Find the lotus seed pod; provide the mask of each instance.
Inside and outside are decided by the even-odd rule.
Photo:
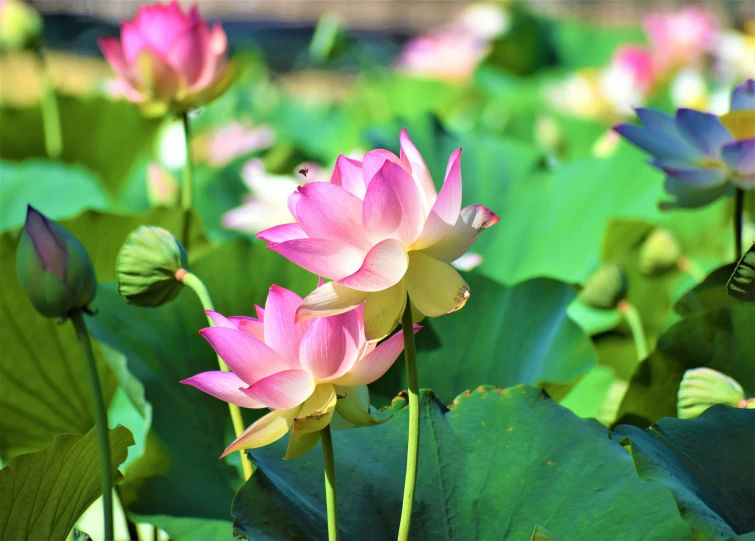
[[[628,286],[628,282],[625,273],[619,265],[614,263],[610,263],[602,266],[591,275],[586,282],[578,297],[580,301],[594,308],[601,309],[615,309],[619,301],[626,297]]]
[[[129,235],[119,253],[116,265],[118,291],[128,303],[146,307],[155,307],[160,306],[174,299],[183,288],[183,284],[176,279],[176,272],[180,269],[186,269],[188,265],[186,251],[179,241],[169,232],[159,227],[141,226]]]
[[[639,257],[640,271],[645,275],[658,275],[677,267],[677,263],[682,254],[680,245],[678,241],[671,232],[663,228],[657,228],[647,237],[641,247]]]
[[[684,419],[694,419],[711,406],[718,404],[724,404],[738,408],[744,398],[744,391],[740,384],[732,378],[718,371],[707,368],[697,368],[686,371],[681,382],[678,394],[678,417]]]

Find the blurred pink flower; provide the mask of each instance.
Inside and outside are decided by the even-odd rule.
[[[210,29],[194,5],[186,14],[175,1],[167,5],[159,4],[141,6],[133,22],[124,21],[121,26],[121,38],[103,38],[98,41],[104,55],[119,79],[120,90],[125,98],[140,105],[150,114],[163,114],[168,108],[181,112],[210,101],[224,92],[231,82],[232,72],[227,61],[227,41],[225,33],[218,23]]]
[[[242,172],[242,179],[252,193],[244,199],[243,205],[227,212],[223,217],[223,226],[228,229],[236,230],[250,233],[256,233],[273,226],[296,221],[288,208],[288,198],[302,184],[306,182],[328,181],[319,165],[309,163],[298,166],[292,176],[270,174],[265,172],[263,162],[258,159],[251,159],[245,165]],[[296,171],[306,167],[308,171],[306,177]]]
[[[290,290],[274,285],[270,288],[264,309],[256,306],[257,317],[239,316],[227,318],[216,312],[207,311],[215,326],[202,329],[200,333],[230,368],[232,372],[216,371],[204,372],[182,381],[222,400],[241,407],[273,410],[253,424],[224,451],[223,457],[237,450],[256,448],[273,443],[291,431],[286,458],[294,458],[307,452],[319,441],[319,431],[328,425],[336,412],[350,424],[361,426],[381,423],[369,413],[365,386],[381,377],[391,366],[403,349],[403,337],[400,332],[378,345],[365,339],[363,306],[336,316],[296,322],[294,317],[302,299]]]
[[[390,333],[397,324],[405,307],[408,292],[416,320],[429,316],[439,316],[461,308],[469,295],[469,287],[461,276],[449,264],[467,252],[482,230],[498,222],[498,217],[484,206],[474,205],[461,209],[461,148],[450,155],[443,188],[438,194],[423,158],[403,129],[400,136],[401,157],[383,149],[369,151],[361,161],[340,156],[329,183],[320,182],[305,184],[289,197],[288,206],[297,223],[280,225],[259,233],[258,237],[268,241],[268,247],[313,273],[334,280],[317,289],[306,298],[297,312],[297,320],[343,313],[364,302],[367,339],[378,339]]]
[[[197,161],[206,160],[211,166],[222,167],[234,159],[257,150],[270,147],[275,142],[275,131],[267,125],[253,126],[245,122],[230,121],[230,123],[216,129],[209,133],[199,135],[192,143]]]
[[[157,163],[153,162],[148,164],[147,173],[147,196],[148,200],[152,206],[158,206],[173,207],[178,205],[180,192],[178,182],[172,174]]]
[[[600,93],[613,110],[621,114],[630,114],[633,108],[642,105],[650,92],[655,82],[655,72],[653,66],[653,59],[650,51],[642,47],[634,45],[627,45],[617,48],[611,62],[602,72],[599,79]]]
[[[650,43],[656,70],[660,73],[664,73],[679,67],[699,64],[704,55],[712,50],[721,24],[714,15],[699,7],[691,6],[674,13],[655,13],[647,15],[644,19],[643,24]]]

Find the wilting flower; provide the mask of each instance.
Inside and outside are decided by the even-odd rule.
[[[498,217],[484,206],[474,205],[461,209],[461,148],[450,155],[443,188],[437,193],[425,162],[404,129],[400,134],[401,157],[382,149],[367,152],[361,162],[342,156],[338,158],[330,183],[308,183],[290,195],[288,205],[297,223],[280,225],[259,233],[258,237],[268,241],[268,247],[313,273],[332,280],[318,288],[305,299],[297,313],[297,319],[302,320],[345,312],[364,302],[366,332],[368,339],[379,339],[395,328],[404,310],[408,291],[416,321],[425,315],[438,316],[460,309],[469,295],[469,287],[461,276],[449,264],[467,252],[482,230],[497,223]]]
[[[185,14],[176,1],[166,5],[160,4],[141,6],[133,22],[124,21],[121,26],[121,38],[103,38],[98,41],[101,50],[118,77],[123,95],[129,100],[140,105],[149,113],[162,114],[169,109],[182,113],[193,107],[209,102],[224,92],[231,83],[232,72],[227,61],[227,38],[219,23],[210,28],[194,6]]]
[[[42,214],[32,207],[28,206],[25,225],[20,238],[17,250],[17,271],[19,280],[36,310],[46,317],[65,317],[71,310],[84,309],[94,298],[97,285],[93,265],[86,251],[77,238],[57,223],[48,219]]]
[[[662,208],[696,208],[712,202],[729,190],[731,184],[744,190],[755,188],[755,81],[750,80],[735,89],[732,96],[730,112],[720,118],[715,115],[690,109],[679,109],[674,117],[662,112],[645,108],[638,108],[636,113],[645,126],[622,124],[615,127],[615,131],[634,144],[653,155],[652,165],[666,174],[665,190],[677,200],[661,203]]]
[[[268,173],[264,170],[264,165],[260,159],[251,159],[244,166],[242,172],[242,179],[251,192],[251,196],[246,196],[242,205],[227,212],[222,219],[225,228],[251,233],[257,233],[265,229],[284,223],[293,223],[295,220],[290,211],[287,202],[290,195],[304,182],[326,181],[322,174],[322,169],[315,164],[307,163],[296,167],[292,175],[276,175]],[[298,171],[306,170],[306,176]]]
[[[674,13],[653,13],[644,18],[643,25],[654,54],[654,61],[657,71],[664,72],[682,66],[686,66],[698,64],[706,53],[712,50],[720,24],[716,17],[699,7],[690,7]]]
[[[394,362],[403,349],[402,333],[397,333],[377,346],[365,338],[362,306],[336,316],[296,322],[295,315],[302,298],[292,292],[274,284],[270,289],[264,309],[257,306],[257,317],[227,317],[208,311],[216,326],[199,331],[230,368],[231,372],[217,371],[205,372],[182,381],[222,400],[246,408],[269,408],[273,410],[253,424],[224,451],[223,456],[238,450],[261,447],[278,440],[291,430],[287,458],[293,458],[309,451],[319,440],[319,431],[329,424],[337,412],[346,422],[361,426],[373,425],[382,422],[369,413],[365,386],[382,376]]]

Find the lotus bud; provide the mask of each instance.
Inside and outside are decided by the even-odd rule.
[[[591,275],[586,282],[578,297],[580,301],[594,308],[601,309],[614,309],[617,305],[626,295],[628,287],[628,282],[625,273],[618,264],[613,263],[602,266]]]
[[[174,299],[183,288],[183,284],[177,278],[177,272],[185,270],[188,265],[185,248],[171,233],[159,227],[141,226],[129,235],[119,253],[116,264],[118,291],[128,303],[146,307],[158,307]]]
[[[20,0],[0,0],[0,51],[12,51],[32,49],[37,48],[42,32],[42,18],[36,10]]]
[[[149,163],[147,171],[147,196],[149,203],[154,206],[176,207],[179,201],[179,184],[175,177],[169,172],[156,163]]]
[[[78,309],[86,309],[94,298],[97,284],[93,265],[84,247],[70,232],[55,222],[50,220],[31,206],[28,206],[25,225],[20,238],[17,250],[17,271],[20,283],[37,311],[47,317],[66,317],[69,312]]]
[[[677,267],[679,259],[681,256],[681,247],[678,241],[671,232],[663,228],[657,228],[647,237],[641,247],[639,257],[640,271],[645,275],[658,275]]]
[[[717,404],[724,404],[735,407],[744,407],[740,405],[745,399],[743,389],[739,383],[732,378],[718,371],[707,368],[697,368],[686,371],[681,382],[678,394],[678,417],[684,419],[696,418],[708,408]]]

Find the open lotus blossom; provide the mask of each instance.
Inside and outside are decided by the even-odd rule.
[[[369,413],[366,386],[384,374],[403,350],[403,340],[400,332],[378,345],[365,339],[363,306],[335,316],[297,322],[294,317],[302,299],[295,293],[275,285],[270,288],[264,309],[256,306],[257,317],[240,316],[227,318],[216,312],[207,311],[216,326],[199,331],[230,368],[232,372],[216,371],[204,372],[182,381],[224,401],[246,408],[268,408],[272,411],[254,423],[226,449],[222,456],[238,450],[256,448],[275,442],[291,431],[286,458],[294,458],[308,452],[319,440],[319,431],[330,423],[335,413],[352,425],[364,426],[382,423]]]
[[[461,209],[461,148],[450,155],[443,188],[437,192],[425,162],[404,129],[400,135],[400,157],[382,148],[368,152],[361,162],[340,156],[329,183],[319,182],[303,185],[289,197],[288,204],[296,223],[277,226],[259,233],[258,237],[270,242],[268,247],[309,271],[333,281],[319,287],[304,300],[297,312],[298,321],[346,312],[365,302],[364,314],[367,340],[383,338],[395,328],[406,305],[407,291],[411,301],[415,322],[425,316],[439,316],[461,308],[469,295],[469,287],[461,276],[449,264],[467,252],[482,230],[497,223],[498,217],[484,206],[474,205]]]
[[[615,131],[637,146],[653,155],[651,165],[666,173],[665,190],[677,200],[661,203],[662,208],[696,208],[710,203],[731,189],[732,185],[745,191],[755,188],[755,81],[749,80],[733,91],[730,112],[720,117],[691,109],[679,109],[674,117],[662,112],[645,108],[638,108],[636,113],[645,126],[624,124],[614,127]]]
[[[121,38],[103,38],[98,42],[101,50],[119,79],[120,90],[125,98],[142,106],[148,113],[162,114],[169,108],[179,113],[208,102],[224,92],[231,82],[232,72],[227,61],[227,37],[221,26],[217,24],[210,28],[194,6],[185,14],[175,0],[168,5],[158,4],[140,7],[135,19],[131,22],[125,20],[121,26]]]

